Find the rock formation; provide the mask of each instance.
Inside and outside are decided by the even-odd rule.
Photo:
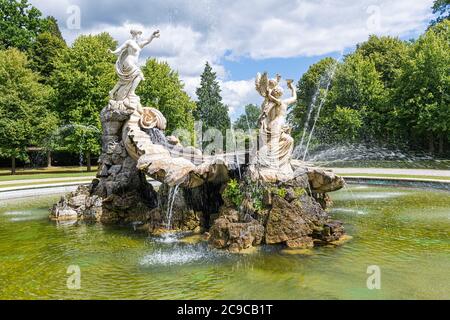
[[[116,68],[120,81],[112,92],[110,103],[101,111],[102,135],[102,148],[97,175],[90,185],[79,187],[76,191],[66,195],[51,209],[50,219],[59,220],[82,220],[106,223],[129,223],[140,224],[139,229],[154,233],[160,233],[167,229],[207,233],[211,246],[236,252],[262,244],[284,244],[289,247],[302,248],[335,241],[345,233],[340,222],[331,220],[324,208],[331,203],[326,193],[342,188],[344,181],[330,171],[306,166],[301,162],[291,160],[293,141],[289,134],[289,128],[281,124],[287,107],[294,99],[280,100],[279,78],[270,82],[266,76],[259,77],[258,90],[266,95],[261,117],[261,141],[257,150],[244,150],[246,154],[255,154],[254,158],[247,161],[236,161],[236,153],[230,154],[203,155],[197,148],[182,146],[176,136],[165,137],[166,119],[158,110],[142,106],[134,92],[135,86],[139,83],[141,75],[128,59],[129,50],[135,54],[136,46],[141,46],[134,30],[132,39],[115,51],[119,56]],[[157,190],[147,181],[147,177],[159,182]],[[132,73],[124,77],[126,70]]]

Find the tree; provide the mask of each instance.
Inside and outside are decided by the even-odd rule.
[[[297,102],[290,111],[288,118],[293,126],[293,136],[297,139],[304,129],[304,124],[307,119],[310,106],[320,100],[319,96],[321,87],[324,87],[323,81],[326,77],[331,67],[337,63],[333,58],[325,58],[310,66],[308,70],[303,75],[297,84],[297,95],[298,97]]]
[[[445,20],[437,26],[439,33],[432,27],[414,43],[409,59],[405,62],[396,92],[395,99],[398,105],[396,109],[400,119],[407,130],[406,134],[411,137],[425,137],[428,141],[428,149],[430,153],[434,153],[437,137],[439,142],[439,152],[443,153],[444,141],[449,139],[450,133],[450,114],[449,110],[450,100],[448,89],[450,85],[450,20]],[[445,34],[442,30],[447,30]]]
[[[54,36],[58,38],[65,43],[65,41],[58,25],[57,19],[52,16],[49,16],[43,20],[43,32],[47,32]]]
[[[198,99],[197,104],[197,108],[194,114],[195,120],[202,120],[204,131],[210,128],[214,128],[220,130],[225,135],[226,130],[230,128],[231,122],[228,113],[228,107],[222,103],[221,90],[218,82],[216,79],[216,73],[212,71],[212,69],[208,62],[205,65],[204,71],[201,76],[201,81],[200,86],[196,91]]]
[[[337,106],[331,118],[329,118],[328,124],[330,129],[333,133],[336,141],[349,143],[358,142],[360,135],[360,131],[363,125],[362,117],[361,116],[360,111],[344,107]]]
[[[109,98],[109,92],[117,80],[114,69],[115,56],[107,51],[118,45],[109,34],[103,33],[98,35],[81,36],[75,40],[71,48],[65,51],[61,59],[57,61],[51,80],[52,85],[56,91],[54,99],[54,110],[59,113],[64,126],[71,125],[73,129],[65,139],[64,144],[64,149],[71,152],[78,153],[82,152],[86,154],[86,158],[89,165],[91,154],[99,154],[100,148],[99,133],[101,129],[100,114],[101,109],[107,105]]]
[[[142,98],[142,104],[159,109],[167,118],[168,126],[167,130],[169,133],[176,129],[184,128],[193,133],[194,128],[194,123],[193,112],[196,106],[189,96],[183,91],[184,85],[180,80],[178,73],[171,69],[169,65],[165,62],[159,62],[155,59],[148,59],[143,69],[145,80],[141,82],[136,93]]]
[[[28,62],[25,54],[12,47],[11,49],[0,51],[0,155],[3,157],[10,157],[12,162],[12,174],[15,174],[15,159],[28,160],[27,147],[41,145],[43,139],[57,126],[58,120],[57,116],[49,110],[48,106],[51,93],[51,88],[38,82],[38,75],[27,67]]]
[[[41,80],[44,84],[48,82],[55,67],[56,61],[61,58],[67,46],[65,41],[63,38],[56,19],[50,16],[42,20],[43,31],[36,36],[29,49],[30,63],[31,68],[41,75]]]
[[[45,28],[50,24],[41,18],[41,12],[25,0],[0,0],[0,49],[14,47],[24,51],[29,49],[39,33],[46,30]]]
[[[259,128],[258,127],[258,121],[261,111],[260,107],[257,106],[253,104],[249,104],[245,106],[245,111],[234,123],[234,128],[236,129],[240,129],[244,131],[246,131]]]
[[[449,20],[450,16],[450,0],[435,0],[432,7],[433,13],[436,17],[436,19],[431,22],[431,26],[435,25],[445,20]]]
[[[30,61],[30,65],[33,70],[37,72],[41,75],[41,79],[43,83],[47,83],[49,80],[55,68],[56,62],[60,59],[64,52],[67,48],[66,43],[58,37],[54,35],[49,32],[43,32],[37,36],[36,41],[32,45],[30,51],[30,56],[32,60]]]
[[[387,36],[379,37],[372,34],[367,41],[357,45],[356,53],[359,54],[373,62],[376,70],[379,74],[384,86],[388,89],[392,88],[400,72],[401,67],[408,53],[408,47],[407,43],[397,38]]]
[[[373,62],[356,52],[346,57],[343,64],[337,68],[332,87],[327,102],[328,110],[332,115],[335,111],[337,106],[358,111],[364,122],[364,138],[371,140],[378,137],[386,138],[386,129],[385,125],[388,119],[385,108],[386,102],[386,96],[383,84]]]

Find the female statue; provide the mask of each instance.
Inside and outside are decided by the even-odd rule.
[[[125,104],[131,104],[139,99],[135,93],[135,89],[136,89],[141,80],[145,80],[143,74],[138,64],[139,55],[142,49],[147,45],[151,43],[154,38],[159,38],[160,36],[159,30],[154,31],[150,38],[143,41],[139,41],[142,32],[137,30],[131,30],[130,32],[132,37],[114,51],[109,51],[118,56],[115,68],[116,72],[119,77],[119,81],[110,92],[110,99],[117,101],[124,101],[128,99]]]
[[[262,108],[262,114],[260,118],[260,146],[258,151],[257,162],[258,166],[266,168],[276,169],[281,173],[292,174],[292,169],[290,165],[291,156],[293,151],[294,140],[290,135],[290,127],[285,124],[288,106],[296,102],[297,98],[296,91],[291,79],[287,81],[287,85],[292,94],[291,98],[286,99],[282,99],[283,94],[283,90],[279,83],[280,78],[267,80],[267,76],[258,75],[256,83],[257,90],[265,99]]]

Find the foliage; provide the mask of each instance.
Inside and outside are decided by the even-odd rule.
[[[249,130],[253,130],[258,128],[258,121],[261,111],[261,109],[257,106],[253,104],[249,104],[245,106],[245,113],[243,114],[235,121],[234,126],[235,129],[240,129],[244,131],[245,132]]]
[[[446,20],[449,20],[450,16],[450,0],[435,0],[432,7],[433,13],[436,17],[436,19],[431,22],[432,26]]]
[[[450,21],[447,19],[432,26],[416,42],[405,42],[396,38],[371,36],[367,41],[358,45],[355,52],[346,56],[343,62],[338,65],[316,127],[315,135],[316,141],[323,143],[371,143],[390,144],[397,147],[404,142],[412,149],[434,151],[438,141],[439,153],[443,153],[448,145],[450,134],[450,103],[448,94],[450,69]],[[332,63],[331,59],[327,58],[310,67],[298,82],[299,98],[297,105],[291,110],[289,118],[295,129],[295,137],[298,141],[299,132],[303,131],[306,114],[322,78]],[[324,99],[325,93],[319,89],[318,100]]]
[[[241,190],[239,183],[236,179],[231,179],[228,183],[222,195],[222,197],[226,198],[238,208],[240,207],[244,198],[244,195]]]
[[[328,110],[332,110],[329,118],[336,119],[334,115],[338,105],[345,109],[339,109],[340,115],[337,115],[338,119],[342,120],[342,112],[349,109],[357,111],[364,122],[364,136],[360,136],[360,140],[366,139],[369,140],[375,137],[384,136],[384,130],[383,126],[386,122],[386,114],[383,108],[385,104],[385,91],[378,72],[376,70],[374,62],[364,58],[360,53],[356,53],[346,57],[345,61],[338,68],[333,82],[333,86],[329,94],[329,99],[327,102]],[[334,137],[334,141],[338,140],[338,137]]]
[[[0,49],[14,47],[26,52],[31,46],[38,34],[46,30],[50,25],[49,20],[42,19],[40,11],[25,0],[0,0]]]
[[[305,194],[306,192],[307,191],[303,188],[298,187],[294,189],[294,194],[296,198],[298,198]]]
[[[271,191],[275,194],[282,198],[285,198],[287,194],[287,192],[286,188],[282,188],[284,187],[280,188],[275,188]]]
[[[320,101],[320,97],[318,97],[319,91],[321,84],[332,66],[337,62],[331,58],[326,58],[321,60],[317,63],[312,65],[297,83],[297,97],[298,95],[297,103],[291,108],[288,119],[293,123],[293,136],[298,138],[303,130],[303,126],[308,116],[308,109],[314,101],[313,100],[317,91],[318,93],[316,96],[315,101]]]
[[[386,88],[392,88],[400,72],[402,64],[405,60],[408,53],[408,44],[405,42],[395,38],[387,36],[385,37],[379,37],[372,34],[367,41],[357,45],[356,53],[373,62],[376,70],[380,74],[380,78]]]
[[[226,130],[230,128],[231,122],[228,113],[228,106],[223,104],[221,94],[220,96],[221,90],[219,84],[216,78],[216,73],[212,71],[211,65],[207,62],[201,77],[200,87],[196,91],[198,99],[197,104],[197,108],[194,114],[196,120],[201,120],[203,123],[203,129],[206,130],[210,128],[214,128],[220,130],[225,137]]]
[[[396,94],[394,98],[397,103],[396,113],[406,129],[405,135],[413,137],[419,135],[428,138],[430,151],[433,151],[435,136],[450,138],[450,114],[449,110],[450,100],[448,90],[450,86],[450,20],[441,21],[439,34],[432,27],[414,43],[409,58],[404,65],[402,74],[398,81]],[[441,31],[446,29],[446,33]]]
[[[250,189],[250,196],[252,201],[252,205],[254,209],[258,212],[261,212],[264,208],[263,200],[264,196],[264,188],[257,182],[255,182],[249,179],[246,179],[246,183],[247,189]]]
[[[109,98],[108,93],[113,87],[116,81],[114,68],[115,56],[107,51],[113,49],[117,44],[108,33],[103,33],[98,35],[80,36],[69,49],[65,50],[61,58],[56,62],[54,71],[50,81],[56,92],[53,105],[54,109],[60,116],[64,125],[74,124],[74,129],[64,140],[64,150],[79,153],[81,147],[85,153],[99,154],[100,144],[97,132],[91,128],[102,129],[99,116],[101,109],[107,105]]]
[[[143,69],[145,79],[138,87],[137,93],[141,98],[141,104],[159,109],[165,116],[168,122],[168,132],[178,129],[186,129],[193,133],[194,127],[194,123],[193,112],[196,106],[194,102],[190,98],[183,90],[184,86],[180,80],[177,72],[173,71],[166,62],[159,62],[155,59],[148,59]]]
[[[369,106],[378,106],[383,97],[383,93],[384,89],[377,71],[373,62],[363,57],[361,54],[356,53],[346,57],[345,61],[337,70],[333,83],[333,87],[330,92],[330,103],[347,107],[356,110],[363,110]]]
[[[49,16],[42,21],[43,27],[43,32],[47,32],[56,37],[65,43],[65,41],[59,28],[57,20],[53,16]]]
[[[27,67],[28,63],[26,55],[16,49],[12,48],[11,49],[0,51],[0,155],[4,157],[14,157],[24,160],[28,159],[27,152],[27,147],[34,146],[39,146],[44,138],[57,126],[58,120],[55,114],[48,110],[48,103],[51,92],[51,88],[38,82],[38,76],[31,70]]]
[[[360,131],[363,125],[362,117],[359,111],[350,108],[337,106],[333,114],[329,125],[332,131],[334,132],[336,140],[342,142],[356,142],[360,136]]]
[[[55,68],[56,63],[60,59],[64,52],[67,48],[66,43],[58,37],[54,35],[49,32],[45,32],[38,35],[30,50],[30,55],[33,61],[30,61],[30,65],[33,70],[37,72],[41,75],[41,79],[43,83],[47,83],[49,80]]]

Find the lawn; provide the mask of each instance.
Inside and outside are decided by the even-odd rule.
[[[11,175],[9,169],[0,169],[0,182],[3,181],[26,180],[33,179],[49,179],[54,178],[77,177],[84,177],[82,176],[90,177],[95,176],[97,169],[96,167],[92,167],[92,172],[87,172],[85,167],[53,167],[46,169],[48,168],[18,170],[15,175]]]

